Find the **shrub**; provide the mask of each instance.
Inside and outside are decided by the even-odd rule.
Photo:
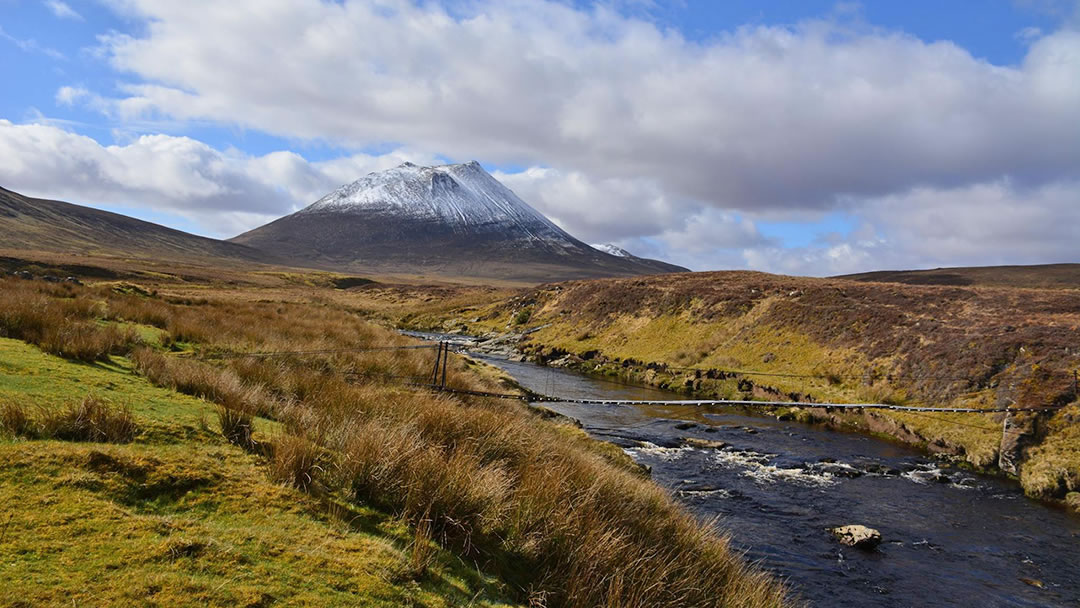
[[[526,323],[530,320],[532,313],[532,308],[527,307],[520,309],[513,317],[511,322],[515,325],[521,325]]]
[[[222,435],[231,443],[249,451],[254,450],[256,443],[252,437],[254,430],[254,421],[251,413],[224,406],[218,406],[217,413]]]
[[[42,422],[44,436],[62,440],[75,441],[125,443],[133,440],[139,430],[129,408],[115,405],[90,395],[79,402],[47,414]]]
[[[32,437],[36,435],[36,425],[32,419],[26,412],[24,407],[12,401],[6,401],[0,404],[0,429],[13,436]]]
[[[305,437],[291,434],[283,434],[272,443],[272,455],[269,460],[270,477],[274,480],[302,490],[308,489],[314,482],[316,473],[319,468],[319,449],[317,445]]]

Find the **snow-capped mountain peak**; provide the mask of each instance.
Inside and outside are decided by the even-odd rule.
[[[340,187],[300,211],[233,238],[235,242],[279,253],[281,257],[335,269],[348,268],[382,272],[432,274],[467,277],[504,277],[519,280],[548,280],[583,277],[622,276],[684,270],[674,265],[595,250],[558,227],[474,162],[435,166],[419,166],[408,162],[384,171],[372,173]]]
[[[484,170],[477,161],[466,163],[425,167],[406,162],[395,168],[369,174],[332,192],[303,210],[300,214],[319,213],[382,212],[417,220],[437,221],[464,228],[472,228],[502,224],[524,225],[536,237],[550,239],[573,239]]]

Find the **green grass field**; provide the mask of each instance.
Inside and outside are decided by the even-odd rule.
[[[506,606],[505,596],[497,582],[433,543],[414,552],[414,535],[404,522],[372,508],[340,505],[270,481],[258,458],[223,440],[212,404],[155,386],[133,373],[127,360],[116,356],[111,363],[77,363],[42,353],[39,349],[16,340],[0,339],[0,399],[43,410],[56,409],[90,394],[131,409],[141,431],[126,445],[1,438],[0,446],[0,604],[14,606],[64,605],[265,606],[275,603],[320,606]],[[413,556],[431,553],[431,566],[418,574]],[[276,432],[272,423],[259,418],[257,438]]]

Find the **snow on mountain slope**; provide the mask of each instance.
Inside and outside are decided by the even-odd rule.
[[[409,162],[390,170],[372,173],[329,194],[298,213],[347,213],[363,211],[392,212],[402,218],[424,221],[437,221],[451,227],[457,232],[511,225],[523,228],[530,236],[544,240],[567,241],[575,240],[484,170],[476,161],[465,164],[420,167]]]
[[[624,249],[613,244],[607,243],[605,244],[591,244],[593,248],[613,256],[625,258],[632,258],[636,257]]]

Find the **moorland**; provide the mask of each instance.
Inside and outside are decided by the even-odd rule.
[[[238,268],[57,255],[4,259],[13,274],[0,279],[0,492],[0,550],[4,555],[0,600],[10,605],[141,602],[150,605],[269,605],[273,604],[423,606],[778,606],[791,603],[782,584],[743,562],[717,527],[690,516],[619,449],[590,439],[572,423],[546,416],[517,400],[436,394],[412,384],[430,372],[433,352],[392,330],[393,319],[507,294],[499,289],[385,282],[296,269]],[[452,386],[483,391],[513,392],[515,386],[493,369],[453,355],[446,370]]]

